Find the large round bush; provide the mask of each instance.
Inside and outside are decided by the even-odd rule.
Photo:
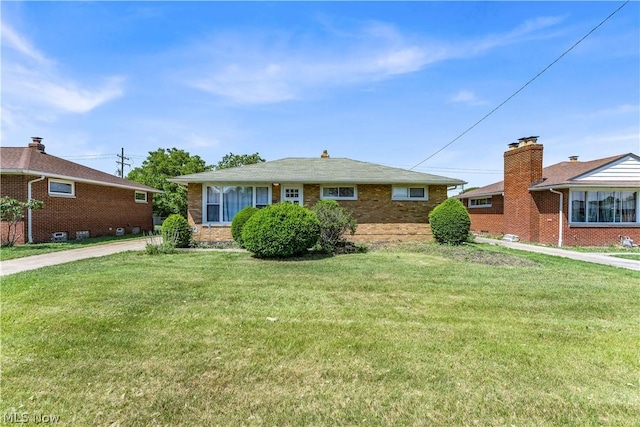
[[[173,214],[166,218],[162,225],[161,229],[163,241],[179,248],[184,248],[189,246],[191,238],[191,228],[185,218],[178,214]]]
[[[242,229],[242,239],[245,248],[262,258],[286,257],[303,253],[317,242],[319,234],[319,222],[315,214],[302,206],[286,202],[267,206],[251,216]]]
[[[231,224],[231,233],[234,240],[236,242],[242,247],[245,247],[242,239],[242,230],[244,226],[249,219],[254,214],[260,210],[252,206],[248,206],[238,212],[234,217]]]
[[[429,216],[429,220],[433,236],[436,241],[442,244],[459,245],[467,241],[469,236],[471,220],[467,211],[463,204],[457,199],[453,198],[449,198],[433,209]]]

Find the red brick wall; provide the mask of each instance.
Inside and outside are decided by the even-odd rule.
[[[4,197],[5,196],[24,202],[27,200],[27,183],[29,180],[37,178],[36,176],[10,175],[4,174],[0,176],[0,195]],[[21,244],[25,243],[26,235],[27,231],[24,222],[17,223],[16,233],[20,236],[16,242],[17,244]],[[8,226],[8,223],[4,222],[0,222],[0,233],[3,243],[6,239]]]
[[[471,220],[471,231],[472,231],[478,234],[485,234],[494,236],[498,236],[504,234],[504,197],[501,195],[495,195],[491,197],[492,202],[492,206],[484,208],[482,207],[469,207],[469,199],[461,199],[462,203],[467,207]]]
[[[89,231],[91,237],[107,235],[115,235],[115,230],[120,227],[124,228],[127,234],[131,233],[133,227],[140,227],[141,231],[149,231],[153,229],[152,220],[152,193],[148,193],[148,203],[135,203],[135,190],[80,183],[75,183],[75,198],[48,196],[48,179],[32,183],[33,199],[44,201],[44,210],[34,210],[32,214],[33,238],[35,243],[51,241],[51,233],[58,232],[68,232],[68,239],[76,239],[76,231]],[[26,182],[34,177],[17,179],[9,176],[2,176],[2,195],[23,194],[22,200],[26,200]],[[21,185],[24,189],[20,190]]]
[[[432,236],[428,221],[428,215],[433,208],[447,198],[447,191],[446,186],[442,185],[429,186],[429,201],[391,201],[391,185],[358,185],[358,201],[339,201],[340,205],[350,210],[358,222],[358,230],[352,239],[358,241],[425,240],[430,240]],[[229,227],[221,226],[202,226],[202,184],[190,184],[188,188],[189,192],[189,221],[192,226],[198,226],[198,231],[195,236],[196,240],[203,241],[231,240]],[[320,185],[306,183],[303,187],[304,205],[308,207],[314,206],[320,198]],[[280,186],[272,186],[272,202],[277,203],[280,199]]]
[[[504,152],[504,232],[518,235],[521,241],[538,242],[539,236],[538,207],[528,189],[535,182],[542,178],[542,166],[543,148],[541,144],[534,143]]]

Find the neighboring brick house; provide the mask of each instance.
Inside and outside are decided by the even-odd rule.
[[[619,243],[621,236],[630,236],[636,243],[640,241],[640,156],[630,153],[589,161],[578,161],[578,156],[573,156],[567,161],[543,168],[543,145],[537,143],[537,137],[520,138],[518,143],[512,143],[504,154],[504,180],[457,196],[467,208],[472,221],[471,227],[476,233],[493,235],[514,234],[522,241],[564,246],[607,246]]]
[[[46,242],[65,234],[69,240],[87,236],[93,237],[107,235],[115,235],[117,231],[129,234],[152,230],[152,195],[161,191],[47,154],[40,138],[33,138],[27,147],[0,147],[0,195],[9,197],[25,202],[30,198],[44,202],[44,209],[29,211],[18,231],[22,235],[18,243],[30,242],[35,243]],[[5,237],[7,223],[2,223],[1,231]]]
[[[431,238],[428,216],[432,209],[447,198],[448,187],[460,185],[465,181],[342,158],[330,158],[326,152],[319,158],[289,158],[239,167],[181,176],[168,180],[188,186],[188,221],[196,229],[195,238],[200,241],[222,241],[231,239],[230,224],[235,214],[241,209],[247,206],[263,207],[269,204],[287,201],[312,208],[320,199],[337,200],[340,205],[350,210],[359,224],[353,240],[383,241],[394,240],[426,240]]]

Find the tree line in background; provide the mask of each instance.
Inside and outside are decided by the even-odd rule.
[[[149,152],[149,156],[145,159],[141,166],[134,169],[127,175],[127,179],[136,182],[164,191],[153,196],[153,214],[160,217],[167,217],[173,214],[179,214],[186,218],[187,214],[187,188],[182,185],[168,181],[168,179],[183,175],[198,173],[258,163],[266,161],[258,153],[238,155],[231,153],[227,154],[215,165],[208,165],[199,155],[191,155],[182,149],[172,148],[168,149],[160,148],[155,151]]]

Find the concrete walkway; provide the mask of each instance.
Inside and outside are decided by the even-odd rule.
[[[4,276],[43,267],[61,264],[89,258],[100,257],[120,252],[144,250],[147,243],[147,239],[137,239],[119,242],[109,243],[81,248],[66,250],[4,261],[0,261],[0,276]]]
[[[523,250],[574,259],[589,262],[596,263],[640,271],[640,260],[634,260],[613,257],[611,253],[592,253],[572,251],[555,247],[548,247],[516,242],[510,242],[499,240],[480,237],[476,237],[475,242],[498,245],[518,250]],[[632,253],[637,254],[637,252]]]

